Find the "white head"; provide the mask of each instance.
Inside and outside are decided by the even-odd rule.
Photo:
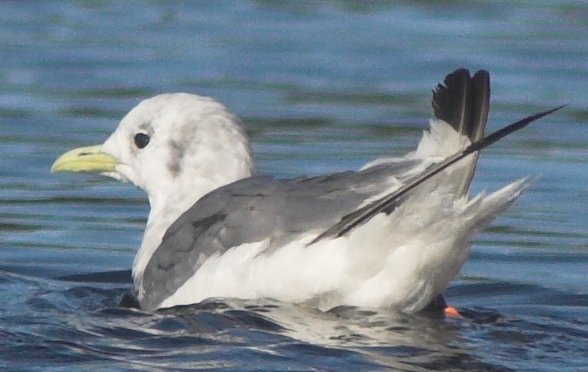
[[[145,191],[149,197],[151,209],[142,244],[132,267],[136,285],[140,285],[143,270],[150,256],[159,245],[163,235],[171,223],[203,196],[214,189],[251,175],[253,168],[249,144],[236,116],[232,114],[221,104],[210,98],[184,93],[159,95],[141,102],[124,117],[115,131],[104,144],[72,150],[59,157],[52,166],[52,171],[95,171],[127,182],[131,182]]]
[[[239,124],[239,119],[228,111],[223,105],[210,98],[184,93],[159,95],[142,101],[123,118],[115,131],[102,146],[74,150],[59,158],[54,165],[53,170],[88,171],[97,171],[126,182],[130,181],[148,194],[152,208],[157,208],[171,197],[178,199],[178,195],[186,195],[193,202],[208,192],[221,186],[251,175],[253,167],[248,142]],[[93,155],[113,157],[109,162],[100,161],[105,167],[98,167]],[[90,162],[92,167],[83,167]]]
[[[210,191],[221,186],[251,175],[253,165],[247,140],[239,124],[238,118],[232,114],[221,104],[210,98],[183,93],[159,95],[141,102],[124,117],[116,130],[103,145],[102,150],[116,158],[120,162],[116,167],[116,176],[124,181],[128,180],[147,192],[152,207],[172,196],[172,192],[185,190],[201,196]]]

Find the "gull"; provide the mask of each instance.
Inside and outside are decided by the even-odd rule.
[[[480,150],[561,107],[530,116],[485,137],[485,128],[489,112],[490,80],[488,71],[481,70],[471,76],[467,69],[458,69],[448,75],[433,91],[432,103],[434,116],[415,150],[402,157],[375,159],[359,169],[311,177],[280,179],[255,174],[250,146],[239,119],[220,103],[211,98],[185,93],[162,94],[142,101],[125,116],[110,137],[101,145],[78,148],[65,153],[54,162],[51,171],[83,171],[96,172],[138,186],[148,194],[150,210],[142,242],[132,265],[134,293],[141,308],[147,311],[197,303],[209,298],[272,299],[299,303],[313,301],[325,309],[340,305],[367,307],[386,307],[403,312],[420,312],[439,298],[467,260],[472,236],[515,201],[532,182],[529,178],[519,179],[490,194],[467,196]]]

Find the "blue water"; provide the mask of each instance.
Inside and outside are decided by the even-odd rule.
[[[581,1],[513,1],[506,5],[491,0],[426,2],[283,1],[182,1],[3,1],[0,5],[0,367],[11,370],[181,369],[346,370],[395,368],[401,370],[576,370],[588,366],[588,228],[588,5]],[[566,108],[483,152],[471,191],[492,190],[509,181],[525,175],[542,176],[518,203],[474,239],[471,258],[446,293],[447,301],[461,309],[461,319],[395,314],[384,309],[337,308],[325,313],[310,306],[270,301],[213,300],[197,305],[149,314],[119,304],[131,286],[128,270],[140,241],[148,209],[146,198],[138,189],[93,175],[48,173],[55,156],[72,147],[103,142],[123,115],[141,99],[166,91],[185,91],[215,96],[243,118],[254,148],[258,171],[284,177],[354,168],[380,155],[400,155],[414,148],[430,114],[430,91],[447,73],[460,66],[491,71],[493,88],[490,131],[530,113],[566,103]]]

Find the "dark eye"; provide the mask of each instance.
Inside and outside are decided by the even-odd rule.
[[[136,145],[139,149],[141,149],[147,146],[150,140],[150,136],[144,133],[137,133],[134,138],[134,141]]]

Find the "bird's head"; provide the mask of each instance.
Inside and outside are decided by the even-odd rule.
[[[252,165],[249,144],[236,116],[232,114],[221,104],[210,98],[184,93],[172,93],[159,95],[141,102],[124,117],[115,131],[102,145],[85,147],[72,150],[60,156],[52,166],[51,171],[80,171],[97,172],[127,182],[131,182],[146,191],[153,207],[154,202],[167,198],[171,193],[185,190],[200,196],[220,186],[251,175]]]

